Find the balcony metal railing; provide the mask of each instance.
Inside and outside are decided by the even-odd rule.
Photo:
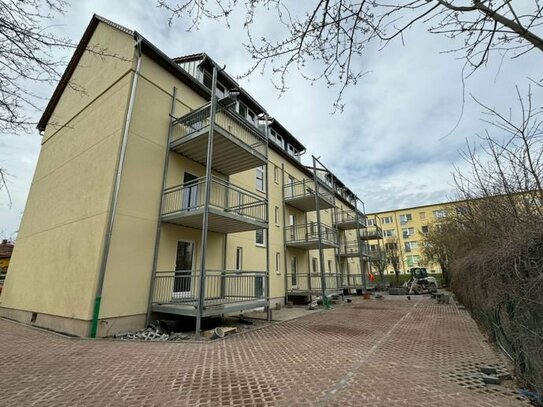
[[[356,241],[350,241],[340,242],[339,247],[339,254],[345,256],[359,256],[361,253],[364,257],[369,255],[369,251],[365,244],[361,244],[359,247],[359,242],[355,240]]]
[[[382,239],[383,237],[382,231],[380,227],[379,227],[375,225],[373,226],[369,226],[361,231],[360,233],[361,239],[368,240]]]
[[[321,274],[317,272],[318,273],[287,273],[287,290],[290,292],[297,292],[318,293],[322,291],[322,285]],[[339,274],[331,273],[327,273],[324,275],[326,290],[327,293],[331,292],[335,292],[338,290],[340,282],[340,278]]]
[[[336,210],[335,217],[335,225],[354,224],[356,227],[357,216],[357,212],[354,210]],[[358,223],[360,227],[366,227],[365,215],[358,211]]]
[[[364,283],[362,274],[346,274],[341,276],[340,281],[341,287],[363,287]]]
[[[204,307],[248,301],[253,301],[259,299],[266,299],[267,272],[257,271],[207,270],[205,276],[205,290]],[[197,309],[200,283],[200,272],[192,270],[182,271],[164,271],[156,273],[154,289],[152,299],[152,304],[176,304],[193,305]]]
[[[267,151],[266,144],[266,136],[258,129],[236,112],[222,107],[215,115],[215,125],[233,136],[247,147],[265,156]],[[210,124],[210,106],[209,104],[175,120],[173,123],[176,127],[173,136],[172,143],[180,142],[183,138],[188,138],[192,135],[208,128]]]
[[[302,198],[313,197],[315,196],[315,184],[313,180],[309,179],[304,179],[300,181],[297,180],[284,186],[285,200],[290,200]],[[318,197],[326,201],[331,205],[333,204],[334,200],[333,194],[327,187],[323,185],[319,185]]]
[[[314,223],[293,225],[285,227],[286,235],[286,244],[301,244],[305,243],[318,242],[319,236],[319,230],[318,225],[315,221]],[[337,246],[338,242],[337,232],[331,227],[327,225],[321,224],[320,231],[321,229],[321,237],[323,244]]]
[[[213,176],[211,182],[210,207],[232,214],[256,221],[263,222],[267,222],[266,199],[242,188],[232,184],[220,178]],[[204,208],[205,196],[205,177],[201,177],[191,182],[169,188],[164,191],[162,215],[181,214],[187,214]]]

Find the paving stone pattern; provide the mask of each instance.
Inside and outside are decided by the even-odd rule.
[[[0,406],[163,406],[267,406],[493,406],[529,406],[508,386],[487,386],[480,380],[477,370],[480,365],[495,366],[502,370],[498,356],[486,343],[466,311],[460,310],[453,304],[441,305],[421,296],[409,302],[404,297],[395,300],[388,298],[382,301],[357,299],[352,303],[215,342],[201,343],[130,342],[124,341],[71,339],[0,319]]]

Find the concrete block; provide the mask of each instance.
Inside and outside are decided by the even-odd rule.
[[[482,373],[486,375],[496,375],[497,373],[497,369],[493,367],[489,366],[480,366],[480,368],[479,368]]]
[[[497,376],[484,374],[482,376],[483,381],[487,384],[494,384],[498,385],[501,384],[501,381]]]

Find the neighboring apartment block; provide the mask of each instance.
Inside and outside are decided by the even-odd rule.
[[[363,202],[315,157],[307,167],[300,159],[306,148],[205,53],[170,59],[138,33],[94,15],[38,126],[43,135],[42,146],[0,305],[1,316],[80,336],[106,336],[132,329],[143,328],[151,313],[196,317],[198,328],[202,318],[258,308],[270,309],[287,301],[307,301],[322,294],[331,295],[348,290],[365,290],[370,261]],[[107,56],[91,51],[107,48]],[[70,82],[86,89],[79,93]]]
[[[378,223],[382,231],[382,240],[369,239],[369,250],[372,255],[379,253],[387,258],[386,274],[394,274],[393,260],[389,257],[397,257],[400,273],[406,273],[412,267],[426,267],[430,273],[441,273],[440,265],[435,262],[426,262],[422,253],[424,237],[435,224],[447,217],[451,210],[451,203],[441,203],[368,214],[368,224]]]

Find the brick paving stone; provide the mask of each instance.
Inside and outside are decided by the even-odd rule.
[[[508,386],[487,386],[480,380],[479,365],[501,366],[500,358],[486,342],[467,312],[452,305],[439,305],[424,296],[411,301],[388,298],[382,301],[356,299],[352,303],[215,342],[197,343],[134,342],[67,338],[0,319],[0,406],[161,406],[165,405],[216,406],[391,406],[402,405],[425,406],[528,406],[528,401],[520,399]]]

